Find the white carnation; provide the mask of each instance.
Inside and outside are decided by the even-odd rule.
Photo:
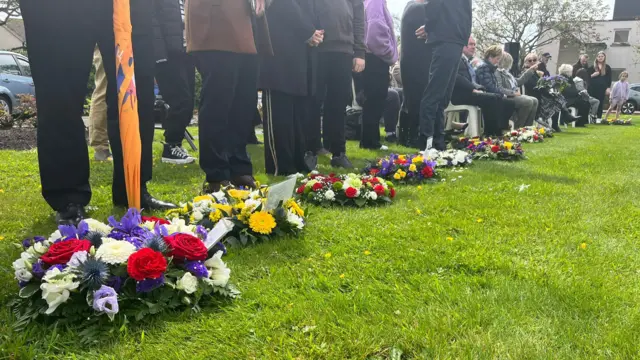
[[[31,272],[30,272],[26,269],[20,269],[15,271],[15,277],[18,281],[25,282],[29,281],[31,280],[33,276]]]
[[[86,251],[80,251],[75,253],[74,253],[67,264],[68,266],[73,267],[77,267],[79,266],[86,261],[88,256],[88,252]]]
[[[79,283],[73,281],[74,275],[69,273],[65,276],[57,277],[63,273],[57,267],[47,272],[47,273],[43,278],[43,282],[40,287],[42,291],[42,298],[46,301],[49,307],[44,314],[52,314],[57,308],[57,307],[68,300],[70,295],[70,291],[78,288]]]
[[[97,250],[95,256],[99,259],[109,264],[120,264],[125,263],[132,254],[136,252],[136,247],[132,244],[126,241],[122,241],[110,239],[110,241],[104,241],[103,239],[103,243]]]
[[[22,269],[30,270],[32,266],[32,262],[37,259],[33,256],[33,255],[27,252],[22,252],[21,255],[20,259],[15,260],[12,265],[13,265],[14,270],[18,271],[19,270],[24,270]]]
[[[204,264],[209,270],[209,277],[214,285],[223,287],[226,286],[230,277],[230,271],[231,271],[221,259],[223,253],[219,250],[214,256],[207,260]]]
[[[99,221],[91,218],[87,219],[83,221],[88,225],[89,231],[92,231],[101,233],[105,235],[110,233],[112,229],[111,228],[110,226]]]
[[[329,190],[324,193],[325,199],[331,201],[335,200],[335,192],[333,190]]]
[[[287,221],[296,227],[297,229],[302,230],[304,227],[304,222],[302,218],[290,210],[287,214]]]
[[[21,270],[23,269],[27,269],[27,265],[25,261],[24,260],[20,258],[20,259],[15,260],[12,265],[15,271]]]
[[[372,191],[371,191],[367,193],[366,197],[371,200],[377,200],[378,197],[376,193]]]
[[[178,280],[176,284],[176,288],[180,290],[182,290],[188,294],[191,294],[197,291],[198,281],[198,280],[195,276],[188,272],[186,272],[181,279]]]
[[[224,192],[223,191],[219,191],[212,194],[217,201],[221,201],[226,200],[226,196]]]
[[[202,212],[195,210],[197,211],[193,211],[193,214],[192,214],[195,221],[198,222],[202,220],[203,219],[203,215]]]

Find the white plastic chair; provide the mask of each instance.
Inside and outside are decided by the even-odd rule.
[[[578,112],[576,108],[574,107],[569,107],[567,108],[571,115],[575,117],[578,116]],[[560,124],[561,117],[561,113],[558,113],[558,124]],[[575,122],[571,122],[573,128],[574,127],[575,129]],[[565,128],[569,128],[568,127],[565,122]]]
[[[464,111],[468,112],[467,121],[469,124],[465,132],[467,136],[472,137],[481,136],[483,132],[482,113],[480,108],[476,106],[464,105],[456,105],[450,104],[445,110],[446,119],[447,125],[447,129],[453,121],[453,117],[454,113],[459,113]]]

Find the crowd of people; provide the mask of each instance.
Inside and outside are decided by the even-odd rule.
[[[487,48],[481,59],[475,58],[476,44],[472,36],[472,0],[409,0],[401,20],[400,47],[386,0],[192,0],[187,0],[183,20],[179,0],[154,0],[149,2],[130,2],[136,88],[142,148],[141,204],[144,209],[163,209],[175,206],[150,195],[145,184],[152,178],[155,84],[169,107],[162,160],[179,165],[196,161],[182,146],[185,131],[194,113],[195,69],[201,74],[202,84],[198,113],[199,139],[199,163],[204,175],[203,193],[215,192],[225,186],[255,187],[252,162],[247,152],[247,144],[255,141],[254,125],[263,122],[265,167],[268,174],[285,175],[315,170],[319,156],[330,155],[333,168],[353,168],[346,151],[345,112],[349,106],[362,107],[360,147],[366,149],[385,149],[380,137],[380,121],[384,118],[386,141],[397,141],[417,149],[446,149],[446,131],[444,111],[450,104],[479,106],[484,116],[484,134],[497,137],[512,126],[527,126],[561,113],[561,121],[586,125],[590,116],[599,117],[611,83],[611,69],[606,63],[606,55],[602,52],[591,67],[585,55],[574,65],[560,66],[560,73],[570,81],[562,95],[550,94],[537,86],[538,79],[549,75],[546,67],[550,54],[528,54],[521,76],[512,75],[513,58],[498,45]],[[121,144],[119,137],[112,3],[100,1],[42,3],[37,0],[22,0],[21,5],[38,101],[39,130],[38,145],[43,197],[56,212],[58,223],[78,223],[90,198],[88,153],[80,118],[93,55],[96,77],[90,120],[90,145],[94,147],[96,160],[113,160],[114,172],[112,195],[115,206],[126,206]],[[621,85],[612,92],[614,108],[629,92]],[[262,119],[255,107],[261,91]],[[567,111],[571,105],[579,110],[577,118]],[[466,123],[453,123],[454,130],[464,130]],[[59,169],[73,169],[70,175],[60,176]],[[75,20],[61,24],[54,20],[65,17]]]

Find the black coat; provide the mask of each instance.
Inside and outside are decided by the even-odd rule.
[[[428,81],[429,73],[429,65],[430,61],[426,60],[431,57],[431,47],[427,46],[424,40],[416,38],[415,31],[424,24],[425,15],[425,8],[423,4],[411,1],[406,5],[401,22],[401,42],[400,66],[403,85],[407,82],[416,82],[420,84],[420,92],[421,94]]]
[[[428,34],[427,42],[431,43],[442,42],[454,43],[465,46],[468,42],[472,28],[472,0],[429,0],[425,5],[426,16],[425,23],[425,29]]]
[[[589,91],[600,92],[604,92],[607,88],[611,88],[612,80],[612,70],[610,66],[606,64],[606,74],[603,76],[599,76],[591,78],[589,85]],[[591,66],[588,70],[589,77],[595,72],[595,67]]]
[[[468,102],[468,99],[471,97],[474,90],[484,90],[484,87],[473,82],[471,74],[469,73],[469,69],[466,62],[462,58],[458,66],[458,70],[452,95],[451,100],[452,104],[462,104]]]
[[[314,0],[274,0],[266,11],[274,56],[260,56],[260,74],[258,87],[263,90],[273,90],[296,96],[308,96],[314,94],[315,84],[316,49],[309,46],[306,41],[311,38],[316,30],[316,17],[314,11]]]
[[[566,106],[572,106],[578,102],[581,98],[580,94],[575,85],[574,81],[570,78],[571,79],[567,79],[569,84],[568,85],[563,91],[562,94],[565,98],[567,102]]]
[[[184,36],[184,26],[180,9],[179,0],[152,0],[153,6],[154,49],[155,56],[156,60],[165,60],[170,53],[181,52],[185,51]]]

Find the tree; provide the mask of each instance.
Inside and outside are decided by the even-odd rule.
[[[474,11],[474,34],[480,50],[489,45],[516,42],[521,44],[521,61],[525,54],[533,51],[537,48],[561,40],[565,40],[576,43],[583,44],[601,40],[595,28],[595,22],[603,19],[609,12],[609,7],[600,0],[585,0],[579,1],[557,0],[475,0]]]
[[[19,17],[20,13],[19,0],[0,0],[0,26],[4,26],[9,18]]]

